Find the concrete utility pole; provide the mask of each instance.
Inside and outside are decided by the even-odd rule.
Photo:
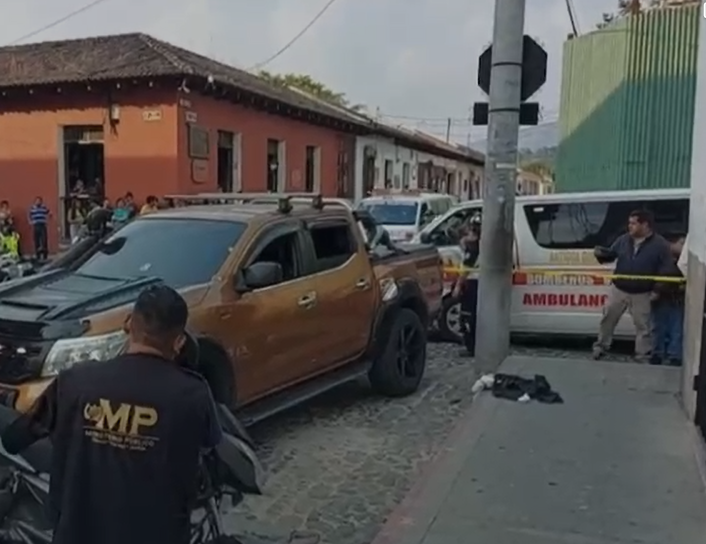
[[[509,354],[513,252],[513,231],[521,94],[525,0],[496,0],[492,49],[492,63],[490,84],[488,130],[483,205],[477,328],[476,359],[480,372],[493,372]]]

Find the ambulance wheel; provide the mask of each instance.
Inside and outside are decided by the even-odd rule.
[[[443,341],[461,344],[463,340],[461,320],[461,305],[460,300],[456,297],[449,295],[443,299],[441,309],[438,320],[438,327],[441,338]]]

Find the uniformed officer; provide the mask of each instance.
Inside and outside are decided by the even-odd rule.
[[[190,514],[197,491],[197,477],[202,451],[214,448],[221,439],[221,429],[209,387],[202,379],[179,365],[178,356],[184,345],[188,309],[185,301],[175,290],[163,285],[155,285],[142,290],[125,325],[128,338],[127,352],[111,360],[82,362],[61,372],[29,411],[4,430],[1,441],[8,453],[19,453],[34,442],[48,436],[52,443],[50,504],[54,519],[53,544],[187,544],[190,540]]]
[[[478,281],[476,271],[464,271],[463,271],[454,289],[454,297],[460,298],[461,308],[461,325],[465,350],[462,352],[462,356],[475,357],[475,340],[477,316]],[[480,249],[481,225],[481,216],[477,214],[472,217],[462,233],[460,243],[463,254],[462,264],[464,268],[473,268],[477,265]]]

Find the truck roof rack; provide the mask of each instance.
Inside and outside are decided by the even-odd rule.
[[[266,203],[277,204],[278,212],[287,214],[291,212],[293,208],[292,203],[309,203],[314,208],[320,210],[329,205],[343,206],[352,211],[354,206],[344,199],[323,197],[320,193],[293,192],[291,193],[201,193],[186,195],[168,195],[164,198],[168,200],[200,205],[238,203],[264,204]]]

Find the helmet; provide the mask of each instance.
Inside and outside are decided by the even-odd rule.
[[[470,218],[469,223],[474,226],[480,226],[482,223],[482,216],[480,213],[476,213]]]

